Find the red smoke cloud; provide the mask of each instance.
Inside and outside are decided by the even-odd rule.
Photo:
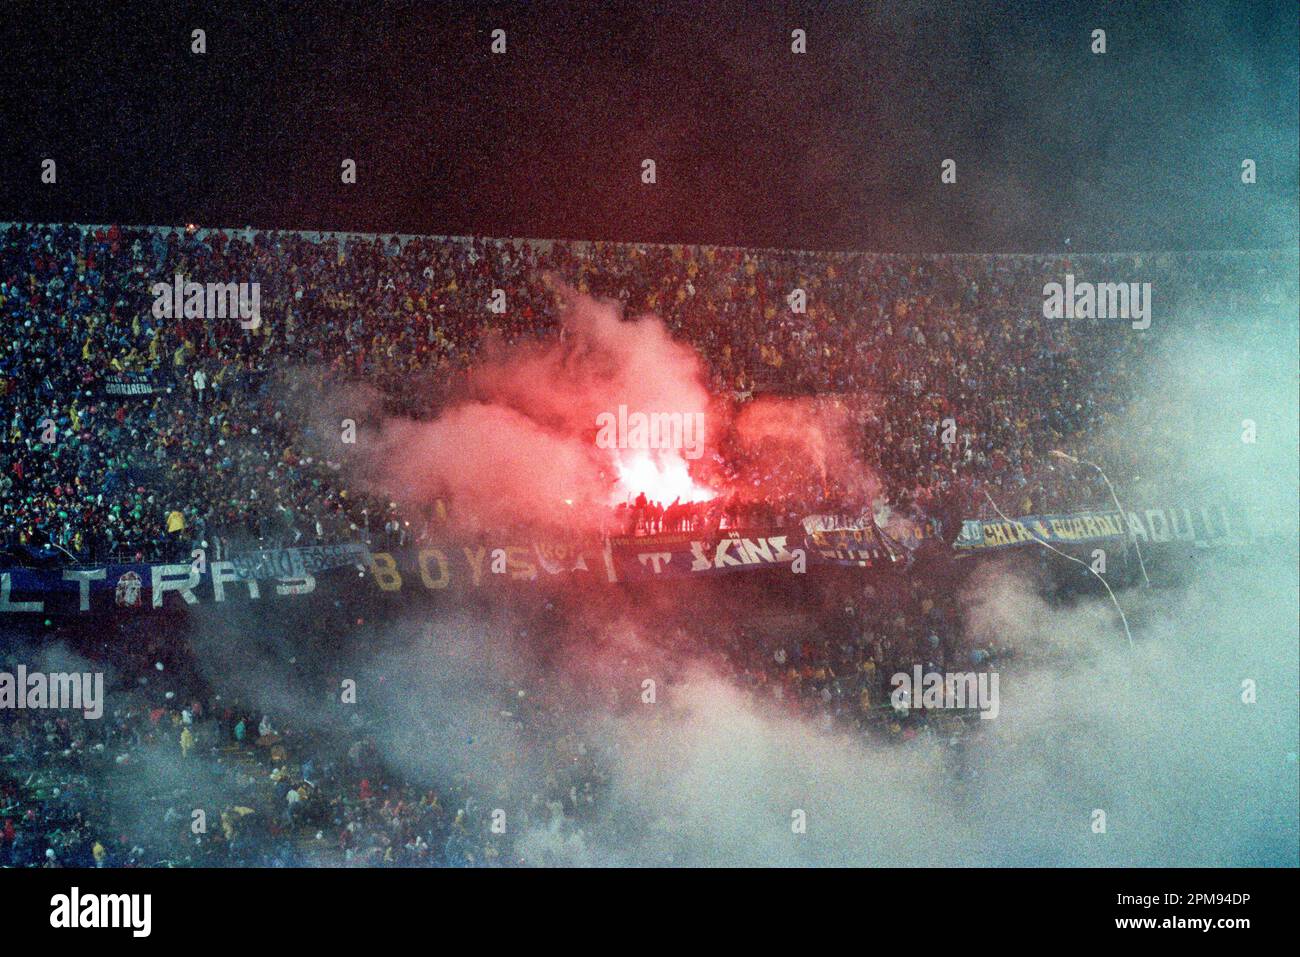
[[[764,396],[745,406],[735,418],[730,449],[741,464],[736,466],[737,478],[761,497],[776,498],[808,492],[808,483],[816,483],[825,491],[866,505],[880,492],[880,484],[854,451],[860,445],[848,407],[835,397],[791,398]]]
[[[709,397],[702,362],[690,346],[674,341],[661,321],[651,315],[625,321],[619,304],[599,301],[558,285],[563,311],[560,341],[491,349],[470,373],[464,391],[433,421],[388,419],[369,443],[371,474],[384,476],[382,485],[417,503],[446,498],[453,524],[469,529],[517,527],[607,530],[612,504],[642,492],[665,505],[675,499],[700,500],[735,491],[745,498],[869,484],[864,467],[850,456],[846,417],[820,401],[765,398],[748,405],[734,420],[730,402]],[[684,456],[680,448],[608,448],[598,442],[600,416],[617,416],[622,405],[628,413],[702,415],[704,457]]]
[[[494,350],[471,372],[466,390],[436,421],[388,420],[378,436],[376,463],[413,500],[447,497],[455,523],[470,527],[530,526],[601,527],[613,498],[649,489],[620,489],[620,476],[632,469],[646,483],[664,482],[669,469],[684,475],[688,467],[679,449],[630,450],[597,447],[597,416],[617,413],[620,405],[644,413],[705,414],[705,445],[709,446],[710,400],[700,360],[691,348],[673,341],[662,322],[653,315],[625,321],[617,304],[601,302],[560,286],[563,331],[560,341]]]

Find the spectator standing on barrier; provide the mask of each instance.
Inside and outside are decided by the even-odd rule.
[[[182,560],[187,557],[185,545],[183,540],[186,527],[184,513],[179,509],[173,509],[166,515],[166,530],[169,542],[169,553],[168,558],[174,560]]]

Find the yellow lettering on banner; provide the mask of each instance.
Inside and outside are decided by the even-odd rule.
[[[1096,518],[1089,516],[1082,519],[1087,537],[1094,538],[1101,536]]]
[[[448,587],[449,581],[449,569],[446,557],[440,548],[425,548],[418,553],[417,561],[424,586],[429,589],[444,589]],[[439,570],[439,577],[435,579],[430,574],[428,565],[430,558],[437,562]]]
[[[392,554],[385,552],[376,552],[371,554],[372,560],[371,573],[381,589],[385,591],[399,591],[402,586],[402,578]]]
[[[507,566],[513,579],[520,580],[535,580],[537,576],[537,566],[529,560],[529,549],[522,546],[506,546]]]
[[[481,586],[483,562],[486,556],[487,550],[485,546],[479,545],[476,553],[467,546],[463,549],[467,560],[470,565],[473,585],[476,587]]]

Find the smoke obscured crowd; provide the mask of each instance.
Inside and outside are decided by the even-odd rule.
[[[719,629],[684,607],[657,620],[661,641],[624,646],[595,672],[573,674],[526,665],[484,671],[472,680],[472,709],[497,715],[484,727],[462,731],[435,707],[340,707],[336,651],[304,662],[286,646],[266,666],[277,690],[261,703],[233,696],[221,675],[206,674],[185,634],[140,620],[103,641],[110,683],[101,720],[50,710],[0,710],[0,866],[501,866],[583,862],[586,849],[618,844],[619,814],[610,785],[620,758],[607,721],[658,721],[644,696],[644,676],[654,675],[666,704],[677,684],[706,668],[765,708],[803,717],[825,728],[855,730],[887,748],[923,737],[951,751],[954,788],[969,784],[964,752],[981,723],[972,712],[902,711],[891,697],[891,675],[920,666],[926,671],[981,671],[1003,667],[1016,650],[965,638],[953,593],[912,576],[862,589],[854,583],[826,587],[822,609],[781,625],[770,617],[780,601],[748,620]],[[510,639],[525,658],[571,629],[549,601],[523,612]],[[457,643],[444,639],[418,647],[420,667],[455,682],[468,681]],[[336,622],[315,624],[311,642],[380,645],[375,627],[343,628]],[[450,749],[452,771],[415,773],[410,761]],[[12,648],[0,657],[4,671],[32,660],[32,648]],[[510,741],[475,759],[478,735]],[[373,700],[377,689],[363,681],[360,694]]]

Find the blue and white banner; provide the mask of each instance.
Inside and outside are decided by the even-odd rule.
[[[329,569],[355,565],[367,566],[371,563],[370,552],[366,545],[357,543],[335,545],[261,550],[231,557],[233,571],[239,581],[280,578],[300,578]]]
[[[966,520],[954,545],[956,549],[977,550],[997,549],[1041,542],[1056,545],[1090,543],[1127,537],[1140,544],[1182,542],[1205,546],[1251,540],[1252,536],[1243,512],[1215,504],[1198,508],[1152,508],[1128,510],[1122,513],[1117,510],[1025,516],[1008,520]]]
[[[376,552],[359,543],[315,547],[263,550],[209,562],[200,554],[190,562],[69,567],[52,566],[46,557],[36,564],[0,568],[0,616],[130,612],[318,594],[349,602],[377,596],[437,595],[449,589],[490,589],[514,584],[584,581],[600,584],[693,578],[776,569],[797,575],[821,565],[877,570],[909,568],[912,551],[881,530],[873,519],[812,516],[805,523],[791,526],[675,533],[594,540],[506,540],[493,544],[448,543]],[[1242,512],[1218,505],[1203,507],[1034,515],[1003,521],[966,521],[954,546],[958,553],[973,554],[1043,542],[1056,546],[1079,545],[1129,538],[1143,545],[1168,543],[1207,547],[1255,540]],[[1261,538],[1271,531],[1264,523]]]

